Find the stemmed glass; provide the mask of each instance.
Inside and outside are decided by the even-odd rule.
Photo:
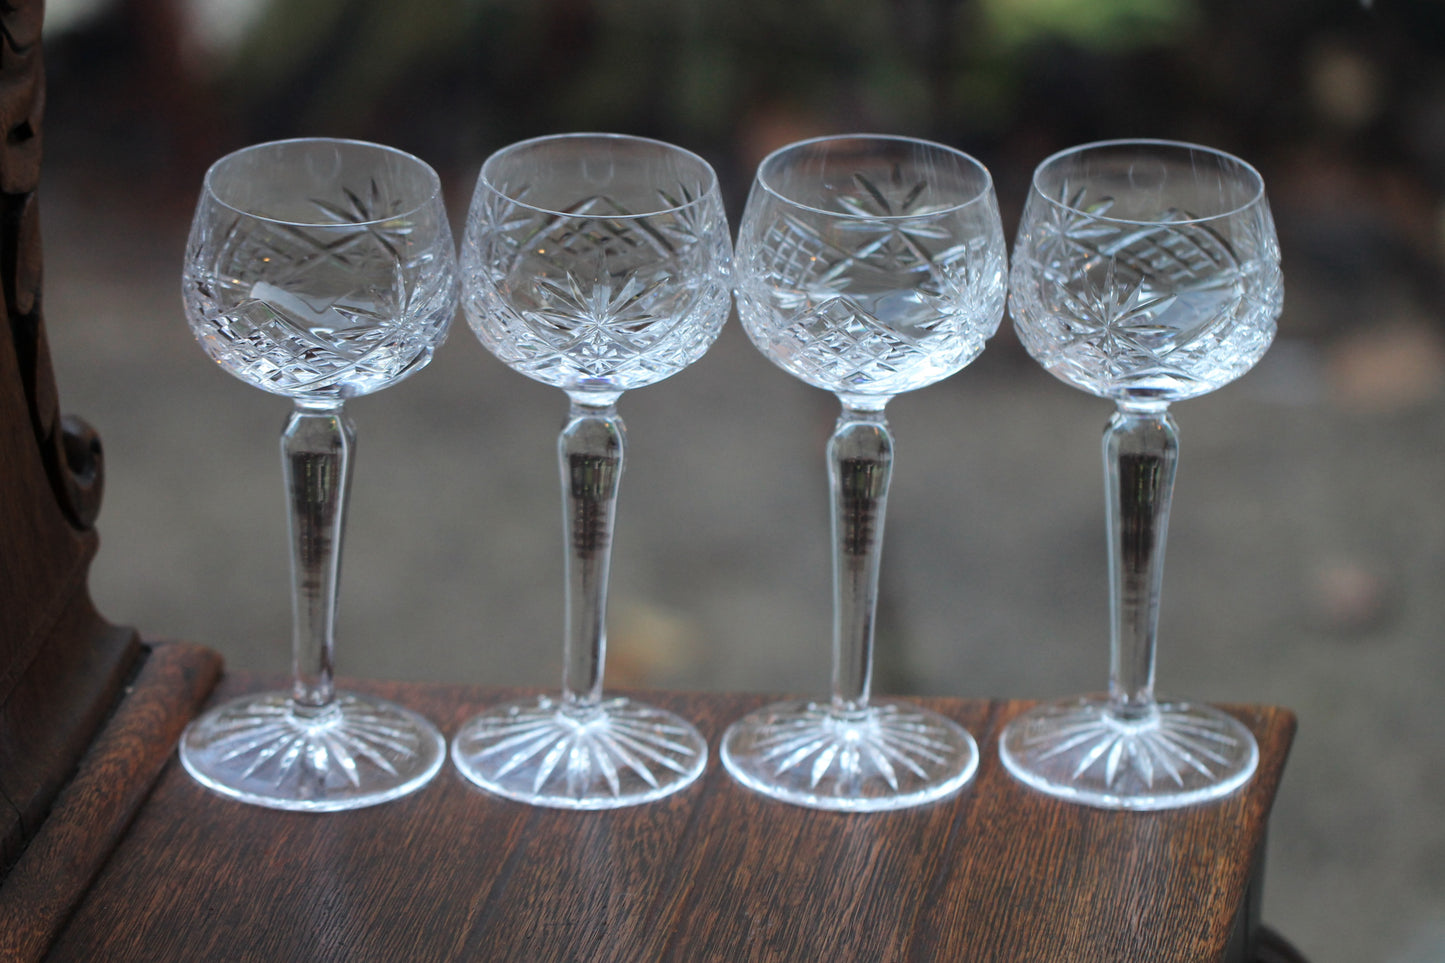
[[[391,148],[355,141],[302,138],[253,146],[218,160],[206,173],[185,256],[183,291],[187,318],[201,346],[222,368],[251,385],[293,399],[294,407],[280,438],[290,517],[293,624],[293,682],[290,690],[241,697],[209,711],[189,725],[180,742],[180,760],[197,780],[216,791],[258,805],[290,810],[333,811],[373,805],[416,790],[436,774],[444,758],[445,744],[437,729],[419,715],[387,701],[334,690],[334,638],[341,546],[356,431],[342,408],[345,400],[389,386],[424,367],[446,334],[458,302],[454,247],[436,173],[419,159]]]
[[[1057,378],[1118,405],[1103,435],[1111,596],[1111,662],[1108,692],[1037,707],[1009,723],[1000,739],[1001,760],[1017,778],[1042,792],[1102,808],[1159,809],[1188,805],[1227,794],[1247,781],[1257,765],[1258,749],[1250,732],[1232,716],[1202,704],[1156,701],[1153,690],[1158,609],[1166,531],[1179,445],[1168,404],[1213,390],[1239,377],[1260,359],[1273,338],[1282,303],[1281,256],[1261,177],[1250,165],[1225,153],[1196,145],[1159,141],[1112,141],[1072,148],[1047,159],[1036,169],[1014,249],[1010,309],[1020,338],[1030,354]]]
[[[934,800],[966,784],[977,767],[978,751],[972,736],[951,720],[907,702],[871,699],[870,692],[881,541],[894,444],[883,410],[890,398],[944,379],[974,360],[1001,321],[1005,300],[1005,246],[990,174],[976,160],[949,147],[902,137],[856,135],[810,140],[784,147],[765,158],[756,173],[738,236],[737,293],[739,316],[751,340],[774,363],[805,382],[835,393],[843,408],[827,447],[832,501],[834,604],[832,697],[825,701],[797,700],[765,706],[734,723],[725,734],[720,755],[730,773],[745,786],[778,799],[815,808],[858,811],[894,809]]]
[[[516,371],[566,391],[571,406],[558,442],[567,553],[562,693],[492,707],[465,723],[453,741],[452,758],[462,774],[489,791],[531,804],[574,809],[613,808],[657,799],[690,784],[704,770],[707,743],[685,719],[632,698],[602,695],[606,597],[616,498],[624,458],[625,428],[615,406],[623,391],[662,381],[700,358],[717,337],[729,310],[730,237],[715,175],[709,164],[690,152],[654,140],[609,134],[572,134],[539,138],[506,147],[484,162],[469,213],[462,251],[463,309],[482,344]]]

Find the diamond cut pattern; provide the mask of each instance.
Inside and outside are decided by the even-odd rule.
[[[435,210],[404,216],[400,200],[385,198],[374,181],[365,196],[343,189],[344,207],[318,198],[311,205],[328,224],[293,224],[235,214],[203,199],[188,247],[185,291],[192,327],[206,352],[228,371],[251,384],[282,395],[352,397],[391,384],[425,364],[449,324],[455,291],[449,234],[438,230]]]
[[[831,215],[790,206],[769,197],[750,205],[739,239],[739,313],[751,338],[766,355],[793,374],[828,391],[889,395],[921,387],[954,372],[976,357],[1001,318],[1004,295],[1003,244],[1000,230],[986,219],[974,221],[951,209],[935,216],[901,217],[895,212],[912,210],[926,191],[923,182],[882,187],[858,175],[862,189],[839,200],[847,215]]]
[[[516,201],[489,192],[481,197],[469,222],[463,253],[463,269],[471,280],[465,303],[469,320],[484,344],[510,366],[538,380],[566,388],[603,383],[623,390],[662,380],[696,360],[715,339],[726,316],[730,246],[720,202],[714,193],[697,199],[682,188],[658,193],[668,210],[644,217],[634,216],[608,195],[586,196],[562,215],[538,210]]]
[[[801,313],[789,334],[797,340],[802,351],[798,362],[800,366],[807,364],[812,378],[844,384],[858,384],[897,374],[917,347],[916,342],[899,336],[856,303],[844,297],[835,297]]]
[[[1152,223],[1106,220],[1115,200],[1105,197],[1091,203],[1065,185],[1056,205],[1033,200],[1014,257],[1015,316],[1023,344],[1055,375],[1098,394],[1113,395],[1139,388],[1174,399],[1213,389],[1248,369],[1272,340],[1280,298],[1278,258],[1270,240],[1256,255],[1236,250],[1235,241],[1184,211],[1168,210]],[[1252,246],[1261,241],[1244,226],[1245,244]]]

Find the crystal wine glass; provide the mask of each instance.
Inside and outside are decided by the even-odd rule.
[[[342,407],[347,399],[385,388],[424,367],[446,334],[457,304],[455,252],[436,173],[425,163],[398,150],[359,141],[304,139],[254,145],[218,160],[205,176],[186,251],[183,290],[187,318],[201,346],[222,368],[251,385],[293,399],[294,408],[280,438],[290,517],[293,624],[293,682],[290,690],[242,697],[213,709],[193,722],[180,739],[180,758],[189,772],[210,789],[251,803],[281,809],[317,811],[345,810],[380,803],[420,788],[440,769],[446,746],[438,730],[420,716],[391,702],[334,690],[333,653],[341,545],[356,432]]]
[[[784,147],[764,159],[756,174],[739,230],[737,269],[738,314],[751,340],[769,359],[797,378],[836,394],[843,408],[827,447],[832,497],[834,609],[832,697],[825,701],[800,700],[769,705],[732,724],[724,736],[721,753],[726,768],[741,784],[778,799],[813,808],[862,811],[902,808],[939,798],[965,785],[976,769],[978,754],[974,739],[953,721],[908,702],[871,699],[870,691],[881,543],[894,444],[883,410],[890,398],[951,376],[976,358],[1001,321],[1005,300],[1006,251],[990,174],[978,161],[950,147],[902,137],[856,135],[810,140]]]
[[[629,697],[604,696],[605,610],[616,496],[625,452],[625,428],[615,406],[622,392],[668,378],[700,358],[717,337],[729,311],[730,237],[715,175],[709,164],[690,152],[654,140],[609,134],[568,134],[525,141],[503,149],[484,162],[468,217],[462,251],[463,309],[482,344],[514,370],[567,392],[571,407],[558,442],[567,553],[562,693],[493,707],[465,723],[452,743],[452,758],[462,774],[489,791],[531,804],[572,809],[606,809],[646,802],[679,790],[696,779],[706,765],[706,743],[693,726],[677,716]]]
[[[1162,809],[1192,804],[1227,794],[1247,781],[1257,765],[1258,749],[1250,732],[1230,715],[1203,704],[1156,701],[1153,691],[1158,610],[1166,531],[1179,445],[1169,403],[1207,393],[1239,377],[1260,359],[1274,336],[1282,301],[1280,253],[1261,177],[1250,165],[1225,153],[1197,145],[1158,141],[1114,141],[1076,147],[1047,158],[1035,172],[1014,249],[1010,310],[1022,343],[1036,360],[1064,382],[1117,403],[1104,435],[1111,598],[1111,664],[1108,692],[1041,706],[1011,721],[1000,738],[1001,760],[1018,779],[1045,793],[1103,808]]]

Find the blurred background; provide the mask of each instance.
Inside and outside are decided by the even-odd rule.
[[[1301,726],[1274,815],[1264,916],[1318,963],[1445,962],[1445,592],[1445,284],[1445,2],[1417,0],[417,0],[49,0],[47,16],[46,313],[64,407],[97,426],[106,444],[106,496],[92,589],[109,619],[216,647],[235,668],[284,671],[289,659],[285,526],[276,437],[289,407],[208,364],[181,315],[179,279],[187,223],[205,167],[220,154],[254,141],[305,134],[377,139],[421,155],[440,170],[458,229],[484,156],[524,136],[592,128],[655,136],[689,146],[715,164],[735,219],[756,163],[769,149],[810,134],[867,130],[921,135],[969,150],[993,170],[1010,237],[1033,166],[1051,151],[1093,138],[1147,136],[1195,140],[1240,154],[1263,170],[1283,241],[1287,294],[1278,339],[1263,363],[1233,386],[1175,408],[1183,443],[1163,599],[1159,671],[1161,692],[1293,707]],[[1053,381],[1023,353],[1006,324],[980,360],[954,378],[889,405],[898,450],[884,555],[877,689],[884,692],[1046,698],[1104,686],[1108,660],[1100,434],[1111,406]],[[709,355],[680,376],[622,399],[631,439],[614,555],[608,684],[824,693],[828,685],[829,581],[824,447],[837,402],[768,365],[732,323]],[[350,407],[361,437],[346,548],[338,652],[343,675],[551,686],[560,675],[562,554],[554,446],[566,399],[493,361],[460,321],[430,369]]]

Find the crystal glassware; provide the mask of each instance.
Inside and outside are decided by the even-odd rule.
[[[952,148],[909,138],[855,135],[810,140],[785,147],[765,157],[756,174],[739,231],[736,265],[738,314],[752,342],[775,364],[809,384],[835,393],[843,408],[827,448],[831,486],[834,601],[832,696],[828,701],[796,700],[766,706],[735,722],[725,734],[720,755],[738,782],[775,798],[813,808],[856,811],[896,809],[937,799],[965,785],[977,768],[978,750],[972,737],[953,721],[911,703],[870,698],[881,542],[894,445],[883,411],[890,398],[951,376],[976,358],[1001,321],[1005,300],[1006,251],[991,176],[976,160]]]
[[[1274,335],[1283,299],[1279,248],[1261,177],[1250,165],[1225,153],[1196,145],[1159,141],[1113,141],[1075,147],[1050,157],[1036,169],[1015,244],[1009,308],[1023,346],[1048,371],[1066,383],[1117,403],[1103,436],[1111,597],[1111,662],[1108,692],[1039,706],[1011,721],[1000,738],[1001,760],[1016,777],[1039,791],[1101,808],[1162,809],[1192,804],[1227,794],[1247,781],[1257,765],[1258,749],[1250,732],[1230,715],[1203,704],[1157,701],[1153,692],[1158,611],[1166,531],[1179,445],[1169,403],[1211,391],[1239,377],[1260,359]]]
[[[458,303],[455,252],[436,173],[422,161],[398,150],[357,141],[301,139],[255,145],[219,159],[206,174],[186,252],[182,294],[189,323],[202,347],[223,369],[255,387],[293,399],[294,408],[281,436],[282,463],[288,492],[293,590],[293,683],[289,692],[268,692],[232,700],[200,716],[180,739],[180,759],[196,780],[218,792],[264,807],[313,811],[349,810],[386,801],[422,787],[440,769],[446,745],[436,728],[414,712],[384,700],[334,690],[334,638],[342,536],[356,433],[342,406],[346,400],[391,385],[425,366],[446,334]]]
[[[625,451],[625,428],[615,406],[623,391],[658,382],[698,360],[716,339],[729,311],[730,235],[714,172],[702,158],[675,146],[643,138],[605,134],[568,134],[525,141],[503,149],[484,162],[470,209],[462,248],[463,306],[471,326],[485,347],[514,370],[567,392],[571,407],[558,442],[567,553],[562,693],[492,707],[464,724],[452,743],[452,758],[463,775],[489,791],[530,804],[573,809],[606,809],[646,802],[679,790],[696,779],[705,766],[708,747],[694,727],[676,715],[628,697],[604,696],[605,608],[616,499]]]

